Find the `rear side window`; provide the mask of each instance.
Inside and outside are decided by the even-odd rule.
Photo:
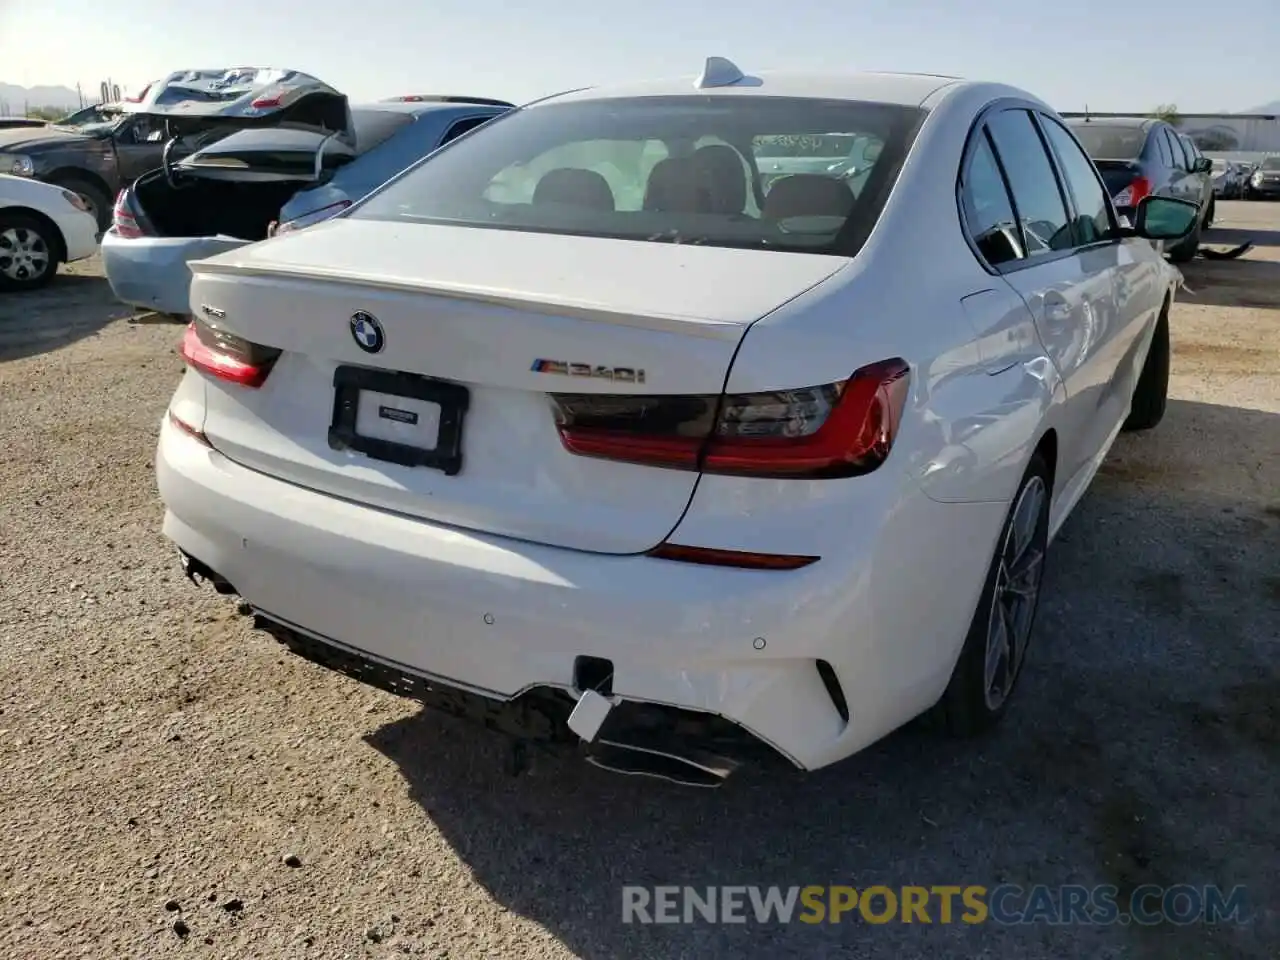
[[[1091,157],[1098,160],[1136,160],[1141,156],[1147,137],[1146,131],[1139,126],[1124,126],[1091,121],[1074,124],[1075,134],[1084,148]]]
[[[1179,135],[1175,135],[1175,139],[1181,148],[1184,160],[1184,168],[1189,171],[1194,166],[1195,154],[1194,148],[1189,140]]]
[[[1106,192],[1095,171],[1094,165],[1063,126],[1054,119],[1041,115],[1041,125],[1059,161],[1059,165],[1074,203],[1076,215],[1074,223],[1076,244],[1086,245],[1109,240],[1112,235],[1110,206]]]
[[[1163,128],[1162,131],[1169,150],[1172,156],[1172,165],[1175,169],[1184,170],[1188,168],[1187,160],[1180,141],[1174,133],[1167,128]]]
[[[1167,168],[1173,165],[1174,159],[1164,128],[1157,127],[1152,132],[1148,141],[1155,147],[1159,161],[1163,167]]]
[[[1004,180],[985,132],[981,130],[976,138],[974,147],[962,181],[961,196],[968,234],[983,257],[992,267],[1024,258],[1021,236]]]
[[[491,117],[485,116],[483,117],[472,117],[463,119],[456,122],[447,130],[441,140],[441,145],[447,143],[456,138],[488,121]]]
[[[651,241],[853,255],[879,215],[924,111],[917,108],[886,104],[801,98],[734,96],[677,96],[609,99],[545,104],[512,112],[440,152],[368,199],[351,216],[513,230]],[[760,174],[767,157],[770,176]]]
[[[1074,244],[1067,211],[1049,155],[1029,113],[1022,110],[1006,110],[992,116],[988,122],[988,130],[1011,187],[1013,200],[1025,240],[1026,252],[1030,258],[1072,248]]]

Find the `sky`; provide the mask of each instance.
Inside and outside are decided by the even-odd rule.
[[[696,75],[707,55],[727,56],[748,73],[768,69],[914,70],[1005,82],[1028,90],[1060,110],[1143,110],[1172,102],[1183,112],[1242,110],[1280,99],[1280,0],[1063,0],[886,0],[881,4],[828,0],[559,0],[540,4],[493,0],[191,0],[38,0],[0,0],[0,81],[25,86],[81,83],[87,94],[110,76],[127,94],[174,70],[239,66],[291,67],[316,75],[358,102],[407,93],[458,93],[522,101],[570,88],[654,77]]]

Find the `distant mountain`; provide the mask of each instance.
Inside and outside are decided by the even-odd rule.
[[[0,82],[0,115],[21,115],[26,107],[33,108],[51,106],[71,110],[80,107],[80,97],[74,89],[63,86],[39,86],[28,88]]]
[[[1263,114],[1280,115],[1280,99],[1243,112],[1253,114]]]

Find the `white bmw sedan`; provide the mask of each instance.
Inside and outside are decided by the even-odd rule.
[[[192,319],[181,348],[188,365],[162,426],[156,467],[168,534],[191,575],[244,598],[260,626],[309,659],[530,740],[577,743],[597,765],[711,786],[746,759],[775,756],[809,771],[845,758],[932,707],[958,736],[984,731],[1004,715],[1027,654],[1048,544],[1086,489],[1120,429],[1154,427],[1164,411],[1170,357],[1168,314],[1178,278],[1150,242],[1185,236],[1197,214],[1192,204],[1151,197],[1122,224],[1091,161],[1048,105],[1011,87],[922,75],[748,75],[715,57],[699,78],[572,92],[530,104],[455,140],[328,223],[193,264]],[[759,156],[842,157],[854,142],[867,162],[762,179]]]

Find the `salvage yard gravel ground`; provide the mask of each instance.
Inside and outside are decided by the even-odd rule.
[[[1006,725],[986,742],[954,746],[920,724],[819,775],[741,773],[720,791],[698,791],[610,775],[570,758],[536,756],[530,774],[507,776],[503,741],[300,661],[250,625],[233,600],[187,583],[161,530],[152,459],[158,424],[181,368],[173,323],[130,323],[90,260],[38,294],[0,298],[0,958],[301,957],[597,958],[766,957],[1251,958],[1280,957],[1280,660],[1280,205],[1220,203],[1219,223],[1260,240],[1242,261],[1192,263],[1173,319],[1173,395],[1164,424],[1146,436],[1123,436],[1054,550],[1027,673]],[[621,923],[622,885],[1001,884],[1245,885],[1251,919],[1244,925],[999,926],[933,923],[649,926]]]

